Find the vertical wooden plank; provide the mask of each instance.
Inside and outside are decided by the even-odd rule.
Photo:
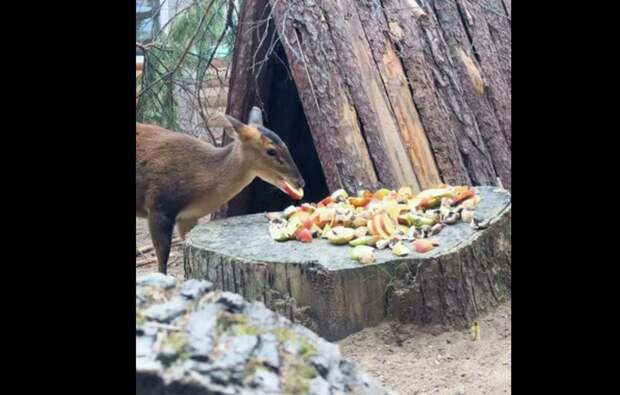
[[[511,188],[511,157],[510,148],[505,139],[504,131],[506,127],[506,114],[509,110],[509,98],[506,94],[505,82],[498,61],[498,57],[490,37],[485,19],[478,6],[465,0],[445,1],[432,0],[432,13],[437,19],[445,40],[447,53],[453,60],[452,64],[464,101],[475,118],[479,133],[485,149],[485,157],[489,158],[497,175],[505,187]]]
[[[289,65],[297,87],[324,172],[327,184],[331,190],[343,187],[350,192],[363,188],[374,188],[378,186],[378,179],[362,132],[354,102],[347,88],[347,82],[341,74],[341,63],[338,49],[334,44],[331,30],[326,21],[324,10],[312,1],[291,0],[286,2],[271,0],[276,26],[289,61]]]
[[[400,134],[402,143],[405,147],[417,178],[422,189],[430,188],[442,182],[441,181],[438,168],[412,96],[407,79],[405,75],[401,61],[392,42],[388,37],[388,24],[383,11],[378,3],[370,2],[359,2],[356,8],[371,51],[379,72],[388,97],[392,112],[396,120]]]
[[[482,140],[474,114],[463,97],[462,87],[454,69],[454,59],[448,48],[443,35],[443,30],[432,9],[426,3],[424,10],[428,16],[423,22],[417,19],[411,7],[403,7],[400,0],[383,0],[384,8],[392,30],[402,30],[401,38],[396,40],[408,80],[411,84],[414,100],[419,112],[443,179],[449,184],[467,184],[488,185],[496,183],[496,174],[487,148]]]

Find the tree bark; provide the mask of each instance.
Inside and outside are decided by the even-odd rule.
[[[485,157],[490,158],[494,171],[500,178],[504,186],[509,188],[511,183],[511,156],[510,147],[506,139],[510,123],[509,113],[510,97],[504,77],[504,72],[497,61],[499,57],[494,44],[491,40],[486,21],[480,7],[477,3],[464,0],[452,1],[443,1],[433,0],[429,11],[436,17],[451,56],[454,61],[452,66],[460,85],[461,95],[464,99],[464,105],[468,106],[475,118],[475,123],[482,141],[477,143],[485,153]]]
[[[358,15],[375,62],[381,77],[381,81],[388,97],[388,102],[395,118],[401,137],[403,146],[406,150],[421,188],[426,189],[441,183],[440,175],[416,107],[412,97],[401,61],[397,53],[397,49],[383,29],[388,25],[384,14],[372,6],[377,4],[372,2],[366,3],[360,2],[357,7]]]
[[[298,0],[271,2],[274,20],[287,55],[290,68],[297,87],[323,168],[329,189],[333,190],[343,187],[352,192],[363,187],[373,189],[379,186],[380,180],[377,173],[382,174],[384,163],[373,163],[367,145],[379,142],[373,140],[365,141],[364,132],[355,103],[364,101],[363,92],[353,97],[347,87],[359,73],[352,69],[353,77],[349,77],[343,70],[347,65],[340,62],[353,63],[350,52],[340,53],[339,45],[345,38],[339,30],[332,31],[325,18],[325,11],[317,6],[311,7]],[[332,4],[328,6],[338,17],[342,17]],[[357,79],[358,86],[361,81]]]

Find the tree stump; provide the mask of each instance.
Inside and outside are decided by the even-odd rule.
[[[350,246],[335,246],[322,239],[306,244],[295,241],[278,242],[271,239],[268,230],[268,221],[263,214],[234,217],[207,223],[196,228],[189,234],[184,247],[184,265],[186,278],[206,279],[222,290],[238,293],[247,299],[261,301],[268,307],[308,327],[332,342],[367,327],[376,325],[387,316],[420,324],[464,325],[508,298],[511,292],[511,197],[508,191],[491,187],[476,187],[481,199],[475,217],[490,224],[483,230],[474,230],[469,224],[461,222],[445,228],[437,237],[440,245],[427,254],[410,253],[407,257],[396,257],[388,250],[377,251],[377,264],[363,266],[352,260]]]

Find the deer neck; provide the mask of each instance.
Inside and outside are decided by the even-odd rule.
[[[197,180],[200,184],[187,206],[178,214],[178,218],[200,218],[215,211],[228,202],[252,182],[256,175],[250,166],[251,162],[246,156],[241,142],[235,141],[224,147],[218,148],[211,146],[205,146],[205,152],[203,161],[202,170]]]
[[[211,165],[206,169],[211,185],[206,186],[208,196],[211,203],[209,206],[218,205],[214,208],[209,208],[214,210],[225,204],[234,197],[253,181],[256,175],[251,165],[251,161],[241,142],[237,140],[224,147],[217,149],[211,159]]]

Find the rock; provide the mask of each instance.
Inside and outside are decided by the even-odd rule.
[[[390,393],[376,385],[352,364],[343,359],[337,345],[327,342],[312,332],[267,309],[262,303],[248,303],[241,295],[225,292],[213,291],[198,282],[185,282],[136,304],[136,393],[166,395],[214,394],[219,395],[278,395],[290,390],[318,395],[329,394],[353,394],[386,395]],[[145,288],[137,283],[136,294]],[[150,304],[163,299],[170,299],[161,303]]]
[[[309,386],[309,395],[331,395],[329,383],[323,378],[319,376],[311,380]]]
[[[218,303],[224,306],[228,312],[235,313],[241,312],[243,308],[244,303],[243,296],[229,292],[222,292],[217,300],[217,304]]]
[[[139,306],[146,303],[148,301],[147,297],[143,294],[143,290],[141,289],[137,289],[136,292],[136,306]]]
[[[281,393],[280,388],[280,381],[279,377],[276,373],[269,371],[265,369],[258,369],[251,377],[249,381],[249,385],[253,388],[257,389],[262,394],[277,394]]]
[[[311,357],[310,358],[310,362],[312,365],[317,371],[321,377],[326,378],[330,368],[330,364],[328,360],[325,356],[321,355],[315,355]]]
[[[283,346],[283,350],[288,353],[292,355],[298,355],[300,350],[301,345],[299,341],[295,340],[287,340],[284,344]]]
[[[157,272],[151,273],[136,278],[136,286],[148,286],[166,289],[170,289],[175,287],[176,283],[176,279],[174,277],[165,275],[162,273]]]
[[[277,326],[279,321],[279,316],[273,314],[270,310],[266,309],[264,305],[260,302],[256,302],[251,304],[245,308],[244,312],[250,320],[251,324],[259,327],[266,328],[271,328]]]
[[[258,341],[256,336],[242,335],[227,339],[222,342],[224,344],[225,350],[223,354],[218,356],[214,363],[214,368],[235,371],[244,368],[251,354],[256,346]]]
[[[213,288],[213,284],[209,281],[203,280],[190,279],[183,283],[180,289],[180,294],[185,297],[189,299],[196,300]]]
[[[153,320],[160,322],[167,323],[171,321],[178,316],[182,314],[185,310],[187,303],[185,299],[180,297],[176,297],[168,302],[153,305],[148,308],[144,311],[144,317],[148,319]]]
[[[257,361],[262,363],[276,370],[280,369],[279,368],[278,343],[276,336],[271,333],[260,335],[259,340],[259,345],[257,349],[255,354]]]
[[[217,315],[220,310],[217,306],[211,304],[201,306],[199,310],[193,313],[190,317],[187,323],[186,329],[188,333],[188,341],[189,351],[193,359],[206,360],[213,349],[214,343],[213,335],[217,324]]]
[[[148,356],[152,354],[152,347],[155,339],[151,336],[137,336],[136,339],[136,357],[141,357]]]

